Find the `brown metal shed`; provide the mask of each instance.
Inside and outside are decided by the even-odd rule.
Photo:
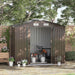
[[[50,49],[51,51],[51,60],[50,58],[51,63],[56,63],[56,58],[57,56],[61,56],[62,58],[62,62],[64,62],[65,52],[65,37],[64,39],[65,35],[65,26],[62,26],[58,24],[49,22],[50,21],[38,20],[31,20],[31,21],[23,23],[22,25],[14,25],[10,27],[10,55],[14,57],[15,58],[15,62],[16,62],[23,59],[28,59],[28,60],[30,64],[30,53],[36,52],[35,51],[36,48],[34,47],[37,45],[41,45],[48,48],[48,47],[52,49]]]

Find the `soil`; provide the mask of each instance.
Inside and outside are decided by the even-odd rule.
[[[60,66],[52,65],[48,66],[44,66],[40,67],[42,66],[29,67],[25,66],[27,67],[16,67],[18,66],[11,67],[7,66],[9,65],[0,64],[0,75],[75,75],[75,62],[66,62],[66,63]]]

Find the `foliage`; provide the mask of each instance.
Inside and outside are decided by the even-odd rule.
[[[9,43],[10,37],[9,28],[6,28],[6,30],[2,32],[2,38],[4,36],[5,37],[7,41],[7,46],[9,50]]]
[[[75,27],[72,28],[74,29],[68,28],[71,30],[66,29],[66,42],[69,41],[71,45],[73,51],[75,48]]]
[[[2,42],[5,43],[6,43],[6,40],[3,39]]]
[[[23,61],[22,59],[22,64],[25,63],[27,64],[27,60],[25,58]]]
[[[3,24],[3,21],[6,25],[5,21],[6,23],[7,21],[8,20],[4,21],[6,20],[4,18],[8,15],[6,14],[7,12],[8,14],[9,6],[10,5],[11,5],[12,0],[0,0],[0,25]],[[4,12],[6,11],[6,13]]]
[[[20,1],[16,0],[12,0],[11,4],[12,3],[11,5],[9,2],[6,2],[6,3],[1,9],[2,12],[0,16],[0,21],[1,25],[3,23],[9,22],[13,24],[19,23],[23,23],[23,22],[36,18],[40,18],[38,19],[43,18],[53,22],[57,13],[56,12],[56,11],[52,3],[53,0],[18,0]],[[4,0],[6,1],[8,0]]]
[[[65,58],[67,61],[71,61],[75,60],[75,51],[70,51],[65,53]]]
[[[13,57],[10,57],[9,60],[10,61],[14,62],[15,61]]]
[[[72,48],[73,51],[75,48],[75,36],[74,38],[70,38],[70,41]]]
[[[66,74],[69,75],[75,75],[75,73],[71,73],[73,74]]]
[[[61,56],[57,56],[57,61],[60,62],[61,62],[61,58],[62,60]]]
[[[0,38],[0,43],[6,43],[6,39],[4,38]]]
[[[5,47],[6,48],[2,48],[1,51],[2,52],[8,52],[9,50]]]
[[[0,43],[6,43],[6,39],[4,38],[0,38]]]
[[[66,25],[69,23],[70,19],[71,18],[72,18],[71,21],[73,19],[74,24],[75,22],[75,0],[54,0],[54,2],[53,2],[57,10],[59,8],[63,9],[60,7],[65,7],[65,8],[62,12],[61,17],[63,18],[59,19],[58,18],[58,22],[61,24]]]
[[[21,64],[21,61],[17,61],[17,64]]]

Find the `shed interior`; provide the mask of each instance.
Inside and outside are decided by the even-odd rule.
[[[40,62],[40,60],[41,56],[45,56],[45,61],[48,63],[52,62],[51,61],[51,41],[50,43],[51,39],[51,28],[49,27],[31,27],[30,30],[30,35],[31,33],[30,40],[30,53],[32,57],[33,55],[36,56],[36,62]]]

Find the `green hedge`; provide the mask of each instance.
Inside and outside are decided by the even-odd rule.
[[[75,51],[70,51],[65,53],[65,57],[66,61],[74,61],[75,59]]]

